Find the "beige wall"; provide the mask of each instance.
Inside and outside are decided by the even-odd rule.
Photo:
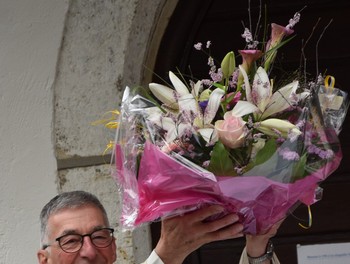
[[[117,214],[120,207],[117,189],[109,174],[109,166],[99,157],[109,139],[113,138],[113,134],[102,127],[96,127],[89,125],[93,121],[99,119],[104,112],[118,107],[124,86],[148,82],[149,78],[144,70],[144,64],[152,67],[154,55],[168,18],[177,1],[155,0],[98,0],[94,1],[78,0],[67,1],[44,0],[1,0],[0,5],[0,158],[1,173],[0,196],[0,264],[36,263],[36,251],[39,245],[39,230],[38,215],[42,206],[58,192],[76,189],[88,190],[98,195],[107,208],[112,224],[118,228]],[[136,263],[144,259],[151,249],[148,227],[144,227],[133,233],[125,232],[118,235],[118,263]]]

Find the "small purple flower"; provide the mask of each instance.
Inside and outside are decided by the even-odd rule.
[[[196,149],[195,148],[193,144],[189,144],[187,148],[188,150],[188,151],[192,152]]]
[[[281,144],[284,142],[285,142],[285,138],[281,137],[279,137],[276,139],[276,143]]]
[[[208,50],[211,45],[211,41],[207,41],[206,46],[206,47]]]
[[[307,150],[311,154],[315,154],[319,156],[320,158],[325,159],[329,159],[333,157],[334,156],[334,152],[333,151],[329,149],[325,150],[323,150],[318,147],[314,145],[310,145]]]
[[[290,130],[288,134],[288,138],[290,141],[291,142],[295,142],[300,135],[299,131],[291,130]]]
[[[209,55],[208,62],[207,64],[211,67],[213,67],[214,66],[215,68],[214,61],[214,59],[210,56]]]
[[[244,168],[246,167],[235,167],[234,169],[238,175],[242,175],[244,172]]]
[[[202,44],[203,43],[199,42],[193,46],[195,47],[194,48],[197,50],[201,50],[202,48]]]
[[[209,166],[210,162],[210,160],[206,160],[208,161],[204,161],[202,165],[205,169],[206,168]]]
[[[283,158],[284,159],[292,161],[298,161],[300,158],[299,154],[297,152],[293,151],[288,148],[279,148],[278,151],[279,153]]]
[[[330,149],[327,150],[323,152],[326,152],[324,153],[324,157],[325,159],[329,159],[334,157],[334,152]]]
[[[208,104],[208,100],[205,101],[203,101],[199,102],[199,105],[202,110],[203,114]]]
[[[298,12],[295,13],[293,18],[289,20],[289,24],[285,27],[288,29],[292,29],[300,20],[301,14]]]
[[[301,120],[299,121],[295,124],[296,126],[299,130],[303,130],[302,129],[305,125],[306,121],[305,120]]]
[[[261,138],[264,134],[262,133],[257,133],[253,135],[253,139],[256,140]]]
[[[253,37],[249,29],[247,28],[245,28],[244,33],[241,35],[245,40],[247,44],[248,49],[256,49],[256,48],[259,43],[258,41],[254,41]]]
[[[201,80],[203,85],[211,87],[209,86],[212,86],[213,82],[213,81],[208,79],[204,79],[202,80]]]
[[[252,117],[249,115],[248,117],[247,126],[253,128],[254,128],[254,123]]]
[[[219,70],[216,72],[210,72],[210,76],[214,82],[219,82],[221,81],[223,77],[223,73],[222,73],[221,69],[217,69]]]
[[[244,32],[241,36],[244,38],[245,38],[246,43],[249,43],[253,41],[253,38],[251,33],[249,29],[247,28],[245,28]]]

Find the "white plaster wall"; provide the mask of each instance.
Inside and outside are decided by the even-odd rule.
[[[67,6],[67,1],[47,0],[0,0],[0,7],[0,166],[1,170],[0,199],[0,263],[8,264],[29,263],[36,263],[36,252],[39,246],[39,228],[38,215],[43,204],[56,194],[56,163],[52,138],[53,110],[53,85],[57,60]]]

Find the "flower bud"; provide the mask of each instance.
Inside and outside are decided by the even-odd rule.
[[[236,66],[235,65],[235,61],[234,52],[232,51],[228,53],[227,53],[225,57],[224,58],[221,63],[221,67],[223,75],[224,78],[228,78],[232,75],[234,71]]]

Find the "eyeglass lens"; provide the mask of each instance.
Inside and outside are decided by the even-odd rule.
[[[79,251],[83,244],[84,238],[85,236],[89,236],[91,241],[93,245],[99,248],[101,248],[108,247],[111,243],[113,239],[113,232],[114,230],[109,228],[105,228],[103,229],[94,231],[93,233],[89,234],[82,235],[76,234],[68,234],[61,237],[57,239],[62,250],[66,252],[71,253]]]

